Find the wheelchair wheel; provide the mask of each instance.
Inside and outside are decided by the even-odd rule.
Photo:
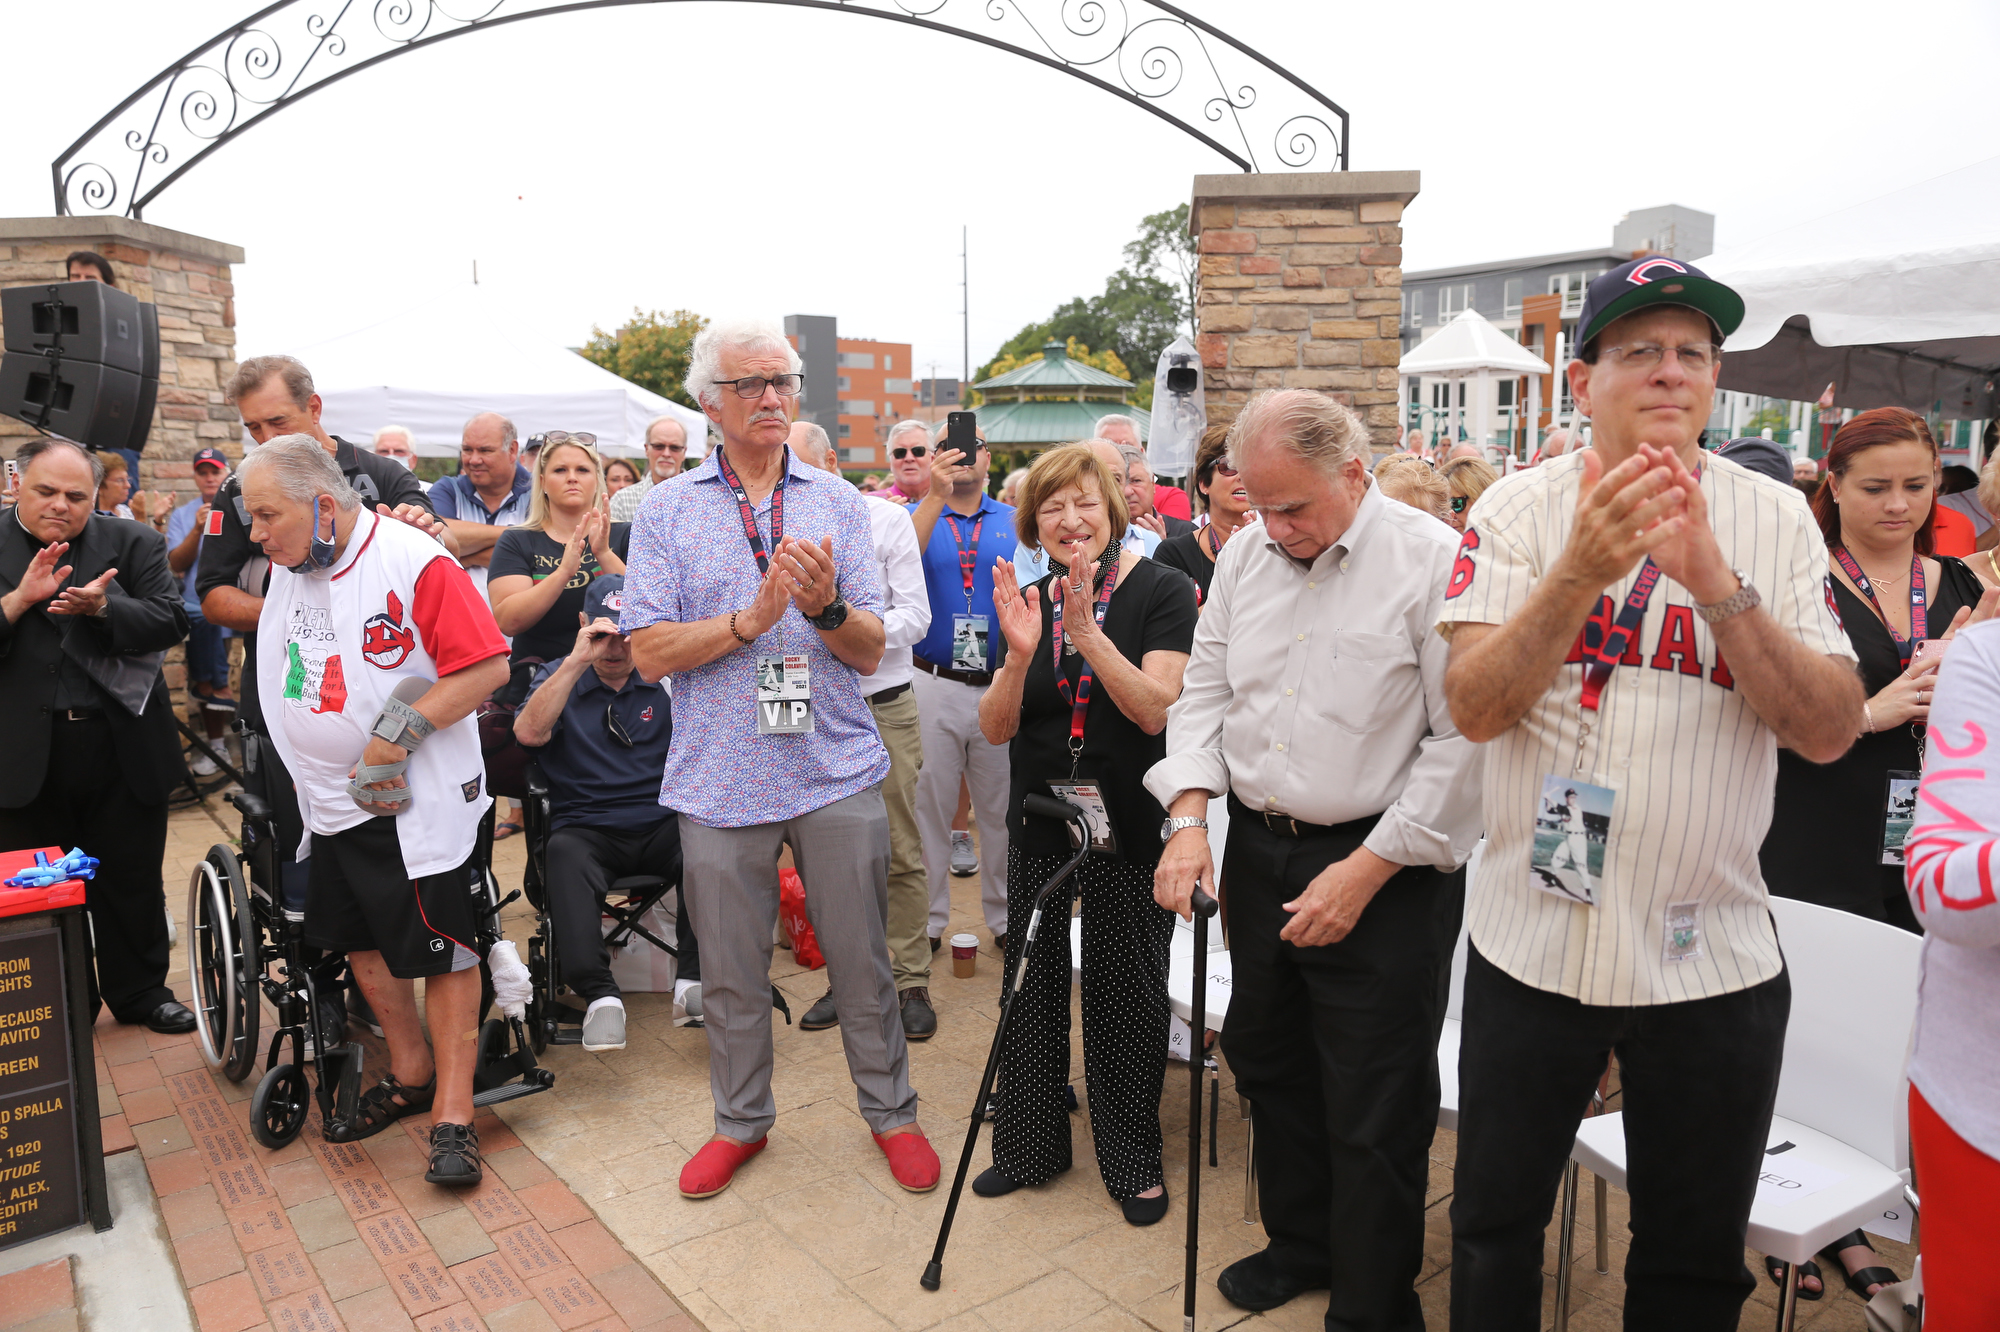
[[[192,872],[188,907],[190,970],[193,981],[198,1039],[205,1059],[235,1083],[243,1080],[256,1059],[259,1018],[259,989],[257,981],[260,941],[237,858],[230,848],[216,844]]]
[[[260,1082],[252,1097],[250,1109],[250,1128],[255,1139],[267,1148],[280,1149],[295,1140],[305,1124],[311,1104],[311,1090],[307,1076],[297,1064],[285,1063],[272,1068]]]

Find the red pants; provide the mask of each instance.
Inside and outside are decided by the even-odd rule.
[[[2000,1286],[1994,1283],[1995,1251],[2000,1248],[2000,1163],[1963,1140],[1929,1105],[1913,1084],[1910,1093],[1910,1126],[1921,1205],[1921,1248],[1926,1332],[1987,1332],[2000,1326]]]

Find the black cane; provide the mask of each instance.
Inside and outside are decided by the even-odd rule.
[[[1190,1069],[1186,1263],[1184,1283],[1183,1332],[1194,1332],[1196,1311],[1196,1287],[1198,1263],[1202,1120],[1202,1077],[1205,1060],[1205,986],[1207,967],[1209,919],[1218,911],[1218,902],[1196,885],[1190,899],[1193,927],[1193,945],[1189,1064]]]
[[[1030,955],[1037,940],[1046,901],[1068,878],[1089,852],[1091,836],[1088,819],[1083,810],[1071,803],[1032,793],[1024,797],[1024,811],[1031,815],[1071,822],[1080,842],[1074,854],[1038,892],[1033,901],[1029,923],[1023,935],[1019,960],[1012,978],[1003,977],[1003,1006],[973,1106],[969,1126],[931,1261],[920,1278],[920,1284],[929,1291],[940,1290],[942,1262],[992,1087],[1013,1008],[1023,987]]]

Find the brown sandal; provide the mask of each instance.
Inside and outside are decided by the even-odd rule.
[[[436,1088],[436,1073],[423,1086],[411,1087],[403,1084],[392,1074],[385,1075],[379,1083],[361,1096],[347,1125],[348,1131],[345,1141],[357,1141],[375,1135],[403,1117],[429,1110],[433,1104]]]

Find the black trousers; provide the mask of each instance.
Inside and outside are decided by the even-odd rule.
[[[1440,1096],[1436,1051],[1448,991],[1449,965],[1463,911],[1464,875],[1408,866],[1381,887],[1348,937],[1329,945],[1303,948],[1278,938],[1293,915],[1283,910],[1321,871],[1357,850],[1375,821],[1370,818],[1307,838],[1280,837],[1246,814],[1231,818],[1224,868],[1235,984],[1221,1041],[1241,1093],[1251,1101],[1257,1176],[1269,1252],[1289,1270],[1330,1283],[1327,1329],[1420,1332],[1425,1324],[1414,1286],[1422,1267],[1425,1193]]]
[[[1788,973],[1738,992],[1698,1000],[1625,1008],[1586,1005],[1514,979],[1470,948],[1459,1058],[1462,1105],[1453,1203],[1452,1332],[1535,1332],[1541,1325],[1544,1238],[1574,1134],[1612,1051],[1618,1056],[1623,1092],[1631,1214],[1624,1320],[1626,1332],[1733,1332],[1755,1283],[1743,1263],[1746,1228],[1778,1084],[1790,999]]]
[[[95,975],[90,978],[91,1012],[107,1005],[120,1022],[136,1023],[175,996],[165,983],[169,953],[162,875],[168,815],[166,802],[142,803],[132,796],[120,768],[110,722],[102,716],[82,721],[55,720],[46,776],[35,798],[23,808],[0,810],[0,846],[15,848],[60,845],[63,851],[78,847],[101,862],[85,891],[94,940]]]
[[[1170,1015],[1166,984],[1174,917],[1152,900],[1153,865],[1093,853],[1047,904],[1023,989],[1016,1000],[1003,1051],[1002,1080],[993,1132],[993,1164],[1000,1173],[1022,1184],[1043,1183],[1072,1165],[1071,1122],[1064,1093],[1071,1067],[1071,955],[1069,947],[1070,902],[1082,893],[1082,1022],[1086,1088],[1094,1146],[1101,1177],[1110,1196],[1123,1201],[1164,1183],[1160,1113]],[[1011,976],[1026,936],[1034,896],[1068,857],[1029,856],[1008,847],[1008,951],[1003,976]]]
[[[568,826],[550,833],[547,850],[547,895],[563,982],[579,997],[587,1001],[620,994],[610,972],[599,904],[615,878],[654,873],[673,883],[682,879],[678,816],[668,813],[654,824],[631,829],[611,829]],[[675,943],[680,952],[676,979],[700,980],[699,953],[684,891],[677,890],[678,908]]]

